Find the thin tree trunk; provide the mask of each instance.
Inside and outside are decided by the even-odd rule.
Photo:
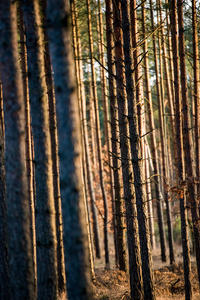
[[[157,72],[156,75],[157,89],[157,93],[159,112],[160,134],[161,142],[162,164],[163,175],[164,193],[164,199],[166,204],[167,222],[168,236],[169,250],[170,264],[173,264],[175,262],[174,247],[173,236],[171,216],[171,207],[169,189],[169,172],[167,162],[166,142],[165,121],[164,97],[165,91],[164,92],[163,74],[162,56],[161,45],[161,39],[159,31],[158,32],[159,60],[160,70],[160,81],[159,79],[159,75]],[[160,11],[160,16],[158,11],[157,18],[158,16],[158,21],[162,22],[162,18],[160,0],[157,0],[157,5]],[[160,88],[161,90],[159,92],[159,80],[160,82]],[[172,104],[171,102],[170,107],[172,108]],[[167,98],[171,101],[172,99]],[[161,30],[162,28],[164,26],[161,26]],[[155,55],[155,60],[156,58],[156,53]],[[172,113],[172,109],[171,109],[171,113]],[[157,67],[156,70],[158,71]],[[166,68],[166,63],[165,66]],[[168,91],[169,93],[169,88]]]
[[[93,177],[89,150],[88,133],[87,126],[86,105],[85,90],[83,78],[82,54],[80,35],[77,20],[77,14],[75,6],[75,2],[73,0],[70,2],[71,6],[72,29],[74,44],[74,50],[76,69],[76,73],[78,85],[78,89],[80,97],[79,104],[80,102],[80,108],[81,112],[80,112],[82,131],[83,132],[84,148],[86,164],[87,172],[87,179],[89,191],[91,202],[92,213],[93,223],[93,234],[96,257],[100,258],[101,254],[100,249],[100,241],[99,228],[97,211],[95,195],[93,183]]]
[[[115,52],[116,79],[117,87],[118,115],[119,120],[120,140],[122,172],[123,178],[124,193],[126,212],[127,234],[128,241],[129,261],[130,284],[131,292],[131,299],[143,299],[142,281],[141,270],[140,249],[138,231],[138,226],[136,214],[136,208],[134,192],[133,181],[133,171],[131,161],[131,153],[129,137],[128,111],[125,87],[125,76],[123,66],[123,46],[122,26],[121,5],[119,1],[113,1],[113,24],[114,30]]]
[[[25,117],[26,139],[26,152],[25,150],[26,158],[26,165],[28,185],[29,198],[31,218],[31,231],[32,243],[33,255],[32,253],[33,259],[34,275],[35,281],[35,289],[37,292],[37,269],[36,246],[36,239],[35,216],[35,206],[34,197],[33,174],[33,163],[31,143],[31,131],[30,108],[29,96],[28,85],[28,81],[27,60],[27,56],[25,42],[24,27],[24,23],[23,19],[21,2],[19,0],[18,2],[19,24],[20,43],[21,61],[21,65],[23,85],[24,98],[25,108]]]
[[[100,43],[100,61],[102,66],[101,69],[102,94],[103,98],[103,106],[104,118],[105,136],[108,154],[108,165],[109,167],[110,185],[111,200],[112,206],[112,212],[114,217],[115,211],[115,198],[114,181],[113,166],[113,162],[111,153],[112,149],[111,140],[111,131],[109,114],[108,103],[108,96],[106,75],[104,67],[106,66],[105,60],[104,39],[102,12],[101,4],[100,0],[98,0],[99,25]],[[114,224],[115,220],[113,216],[113,218],[112,223],[114,231],[114,236],[113,234],[114,239],[115,257],[116,263],[117,261],[117,247],[116,232],[116,228]]]
[[[9,299],[9,280],[8,257],[8,247],[7,226],[7,215],[6,192],[6,185],[5,162],[5,145],[3,129],[3,124],[4,122],[2,118],[3,114],[3,111],[1,111],[1,115],[0,119],[1,123],[0,128],[0,242],[1,240],[0,247],[0,299],[4,300]],[[2,105],[3,100],[2,89],[2,85],[0,82],[0,101]]]
[[[196,0],[192,0],[192,10],[193,30],[193,48],[194,76],[194,92],[195,112],[195,143],[196,149],[195,147],[196,161],[196,176],[199,181],[200,175],[200,116],[199,118],[200,110],[199,108],[200,104],[200,82],[199,65],[199,61],[198,40],[197,21],[196,4]],[[198,191],[198,201],[200,198],[200,183],[198,183],[197,188],[198,188],[197,193]]]
[[[34,289],[34,276],[32,260],[31,234],[30,229],[30,212],[28,200],[28,187],[25,166],[25,128],[24,117],[25,113],[22,80],[19,65],[17,37],[16,4],[10,1],[4,0],[1,3],[0,18],[1,22],[0,51],[1,74],[3,90],[5,118],[6,170],[6,185],[7,195],[6,199],[7,205],[8,244],[9,254],[9,269],[10,273],[9,284],[10,299],[15,300],[19,300],[36,299]]]
[[[120,155],[119,133],[118,114],[118,108],[116,92],[116,87],[114,77],[115,70],[114,69],[114,60],[113,45],[114,47],[113,38],[112,13],[111,10],[111,0],[106,0],[106,26],[107,48],[108,67],[109,73],[109,92],[110,106],[111,122],[112,144],[112,152],[113,168],[114,178],[115,200],[115,208],[114,223],[116,218],[117,244],[117,249],[119,265],[119,269],[126,271],[127,267],[125,232],[124,222],[123,201],[123,190],[122,175],[120,170],[121,164],[119,159]]]
[[[154,170],[154,176],[156,195],[156,200],[158,218],[159,234],[160,238],[161,254],[162,261],[166,261],[166,241],[164,229],[163,215],[162,200],[161,192],[160,187],[159,166],[158,165],[158,155],[156,142],[155,131],[155,127],[153,114],[152,99],[150,83],[149,74],[148,55],[146,54],[144,58],[145,70],[146,93],[147,103],[147,107],[149,118],[149,127],[151,134],[151,146],[153,162]],[[145,24],[146,20],[145,15],[145,8],[143,4],[142,7],[142,26],[143,30],[144,38],[146,37],[146,28]],[[147,44],[145,39],[144,46],[144,53],[147,53]],[[154,39],[154,34],[153,37]]]
[[[134,89],[134,81],[132,68],[133,62],[132,52],[131,45],[131,33],[129,11],[129,6],[127,0],[122,0],[121,4],[122,14],[123,45],[125,62],[126,88],[128,107],[129,128],[130,134],[130,142],[132,158],[133,169],[134,177],[134,183],[136,198],[137,211],[137,215],[139,227],[140,247],[141,251],[142,267],[143,281],[144,299],[155,299],[155,295],[153,279],[152,260],[150,249],[150,240],[147,220],[146,211],[146,200],[144,187],[143,160],[142,162],[141,148],[138,124],[137,112],[136,99]]]
[[[89,255],[85,206],[84,202],[80,168],[81,160],[80,127],[78,109],[78,100],[76,94],[74,79],[72,74],[73,68],[72,62],[70,32],[70,19],[69,8],[65,0],[47,0],[47,27],[49,38],[54,76],[56,101],[57,105],[58,127],[60,150],[60,173],[61,191],[63,215],[64,227],[64,239],[65,261],[67,284],[67,292],[69,300],[84,299],[92,299],[91,278],[91,272],[89,262]]]
[[[103,222],[104,224],[104,238],[105,256],[105,260],[106,268],[110,268],[109,252],[108,245],[108,208],[107,199],[104,181],[104,174],[103,165],[102,154],[101,137],[100,126],[99,115],[98,102],[96,84],[93,53],[93,45],[92,34],[91,21],[90,2],[91,1],[87,0],[87,4],[88,26],[89,42],[90,52],[90,60],[92,76],[92,89],[94,102],[95,110],[96,131],[97,145],[98,156],[99,164],[99,168],[100,182],[103,200],[104,210]]]
[[[29,88],[29,93],[31,109],[32,123],[34,144],[35,156],[35,168],[36,190],[36,231],[37,253],[37,268],[38,290],[38,299],[56,299],[58,286],[57,278],[57,256],[56,223],[55,206],[53,194],[52,158],[51,153],[51,148],[49,128],[49,122],[47,112],[47,102],[45,80],[44,61],[39,15],[39,6],[37,1],[25,0],[23,2],[23,9],[26,35],[27,53]]]
[[[193,225],[193,230],[194,234],[196,255],[197,267],[199,282],[200,284],[200,231],[198,227],[199,215],[197,195],[197,186],[195,182],[195,177],[194,156],[192,137],[190,129],[191,127],[190,123],[189,110],[188,100],[187,81],[186,73],[185,50],[185,44],[183,16],[183,0],[177,0],[178,12],[179,37],[179,50],[180,62],[181,80],[181,84],[183,112],[183,133],[184,143],[183,143],[185,158],[185,170],[187,178],[187,185],[189,196],[189,201],[191,209]]]
[[[185,180],[185,176],[183,150],[182,120],[182,108],[180,94],[180,80],[179,71],[178,48],[178,43],[177,20],[177,11],[176,0],[173,0],[170,2],[171,6],[171,11],[170,18],[172,29],[171,28],[172,41],[173,59],[174,77],[176,80],[174,81],[175,99],[175,112],[176,130],[177,152],[177,162],[179,181],[179,185],[182,186],[181,193],[179,193],[180,210],[181,220],[181,233],[182,237],[183,259],[184,268],[185,290],[185,299],[187,300],[192,299],[191,271],[191,266],[189,245],[188,234],[187,214],[186,209],[186,198],[185,187],[182,185]]]
[[[151,246],[153,250],[156,248],[155,234],[153,216],[153,212],[152,197],[151,188],[150,173],[150,169],[149,171],[150,166],[150,162],[151,158],[148,154],[148,148],[147,150],[148,144],[147,139],[145,139],[145,164],[146,182],[146,190],[147,200],[148,212],[148,216],[149,228],[150,232]]]

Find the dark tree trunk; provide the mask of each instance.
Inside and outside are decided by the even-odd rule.
[[[126,88],[127,97],[128,105],[128,117],[129,121],[130,141],[134,178],[134,183],[136,198],[137,211],[137,215],[139,227],[140,247],[141,251],[142,267],[143,280],[144,298],[145,300],[155,299],[155,295],[153,279],[152,260],[150,249],[150,245],[149,232],[146,213],[146,200],[144,186],[143,162],[142,160],[140,138],[139,133],[137,111],[136,100],[136,96],[134,90],[135,87],[133,75],[133,60],[131,46],[131,33],[129,12],[129,8],[127,0],[122,0],[121,4],[122,12],[123,45],[125,62]]]
[[[89,261],[88,241],[86,223],[86,214],[83,193],[83,189],[80,170],[81,160],[80,129],[78,106],[78,98],[77,100],[75,85],[72,73],[73,70],[71,50],[70,29],[70,23],[69,8],[65,0],[47,0],[47,27],[49,38],[50,46],[54,75],[56,101],[57,107],[59,143],[60,147],[59,151],[60,165],[60,176],[62,203],[64,227],[64,240],[65,260],[67,284],[67,291],[69,300],[84,299],[92,299],[91,276]]]
[[[45,74],[47,90],[48,99],[49,117],[49,124],[51,144],[52,164],[54,197],[56,216],[56,224],[57,246],[57,261],[58,283],[58,289],[60,294],[65,293],[66,291],[66,285],[65,270],[64,259],[63,236],[63,228],[62,215],[61,200],[59,170],[58,144],[57,121],[56,110],[56,106],[53,81],[52,68],[49,50],[49,43],[45,26],[46,22],[45,7],[46,9],[46,0],[41,2],[41,10],[42,24],[44,39],[44,50]]]
[[[189,112],[187,81],[186,73],[185,50],[184,24],[183,17],[183,0],[177,0],[178,11],[179,43],[180,68],[181,74],[181,82],[182,102],[183,108],[182,106],[183,114],[183,141],[185,164],[185,171],[187,179],[187,185],[189,196],[188,200],[190,204],[192,216],[194,237],[195,241],[196,259],[197,263],[197,267],[199,282],[200,284],[200,231],[198,227],[199,215],[197,193],[197,186],[195,182],[195,176],[196,174],[194,164],[194,154],[192,138],[191,132],[190,128],[191,128]]]
[[[6,199],[7,205],[8,244],[9,254],[9,272],[10,270],[9,287],[10,299],[15,300],[20,300],[35,299],[34,284],[34,277],[32,259],[31,234],[30,229],[30,213],[28,200],[28,187],[25,166],[25,128],[24,117],[25,113],[23,91],[22,80],[19,66],[18,47],[17,40],[16,3],[6,0],[1,1],[0,19],[1,23],[0,50],[1,77],[2,79],[4,104],[5,120],[6,169],[6,185],[7,195]]]
[[[98,154],[99,168],[100,182],[102,194],[104,209],[103,224],[104,222],[104,238],[105,256],[105,260],[106,268],[110,268],[109,252],[108,245],[108,208],[107,199],[104,181],[104,172],[103,168],[102,151],[101,139],[100,124],[99,116],[98,101],[96,85],[96,83],[93,53],[93,41],[92,36],[91,17],[90,6],[90,2],[91,1],[87,0],[87,5],[88,27],[89,43],[90,51],[90,59],[92,78],[92,90],[94,102],[95,113],[95,117],[97,148]]]
[[[76,61],[75,60],[76,66],[76,71],[78,90],[79,95],[80,111],[81,122],[82,132],[82,136],[84,147],[85,158],[86,162],[87,176],[87,180],[91,204],[93,223],[93,231],[94,245],[97,259],[101,257],[100,248],[100,237],[97,211],[96,204],[95,193],[93,183],[93,175],[92,171],[91,164],[89,149],[88,132],[87,127],[86,104],[85,90],[83,78],[82,54],[80,36],[77,19],[77,14],[74,1],[70,1],[71,6],[72,30],[73,32],[74,54]]]
[[[199,117],[200,111],[200,89],[199,58],[198,41],[197,20],[196,4],[196,0],[192,0],[192,10],[193,30],[193,48],[194,76],[194,92],[195,112],[195,140],[196,168],[196,176],[199,181],[200,178],[200,115]],[[198,197],[198,202],[200,199],[200,182],[199,182],[197,187]]]
[[[25,44],[24,25],[21,2],[18,0],[19,27],[20,43],[21,65],[23,85],[24,98],[25,108],[25,113],[26,143],[26,147],[25,151],[26,157],[26,168],[28,184],[29,200],[30,205],[31,221],[31,229],[33,256],[34,275],[35,279],[35,288],[37,291],[37,277],[36,244],[35,211],[34,193],[33,176],[33,157],[31,143],[31,131],[30,108],[29,95],[28,86],[28,82],[27,59],[26,46]]]
[[[174,78],[177,80],[174,80],[175,102],[175,112],[176,112],[175,116],[177,151],[177,161],[179,185],[183,187],[179,196],[180,205],[181,225],[182,244],[183,252],[184,275],[185,281],[185,299],[187,300],[192,299],[191,273],[190,251],[189,249],[188,230],[187,218],[186,205],[186,194],[185,187],[181,185],[183,185],[183,181],[185,181],[184,159],[183,154],[183,146],[182,123],[182,107],[180,93],[180,80],[179,71],[178,48],[178,43],[177,20],[177,9],[176,0],[173,0],[170,2],[171,6],[171,11],[170,18],[172,29],[171,28],[172,42],[173,58]]]
[[[112,145],[112,152],[113,168],[114,178],[115,200],[115,208],[114,223],[116,218],[117,243],[117,247],[119,266],[120,270],[126,271],[127,267],[126,249],[125,232],[123,210],[123,190],[122,175],[120,169],[121,163],[119,159],[120,155],[119,135],[118,112],[118,107],[116,93],[116,87],[114,77],[115,70],[114,69],[113,37],[112,13],[111,10],[111,0],[106,0],[106,25],[107,47],[107,52],[109,76],[109,93],[110,105],[111,123]]]
[[[122,27],[121,6],[120,1],[113,1],[113,25],[114,29],[115,51],[116,80],[117,88],[118,114],[119,121],[120,139],[121,159],[123,179],[124,193],[126,212],[127,234],[128,241],[129,259],[130,286],[131,288],[131,299],[143,299],[142,282],[141,270],[140,249],[138,233],[138,226],[136,214],[136,208],[133,184],[133,171],[131,163],[131,153],[129,137],[129,133],[128,114],[126,94],[125,87],[125,76],[123,66],[123,39],[121,27]]]
[[[162,201],[162,197],[160,187],[160,182],[158,160],[158,154],[155,133],[155,128],[153,112],[152,99],[150,83],[149,75],[148,56],[147,54],[146,54],[144,58],[145,70],[146,95],[147,99],[147,105],[149,120],[149,127],[151,134],[151,148],[153,161],[154,171],[155,190],[156,192],[156,200],[158,220],[159,231],[160,241],[161,251],[161,255],[162,261],[166,261],[166,242],[164,228],[163,214]],[[144,38],[146,37],[146,28],[145,21],[146,23],[145,12],[145,8],[143,4],[142,6],[142,23]],[[144,46],[144,53],[147,53],[147,45],[146,41],[145,39]]]
[[[39,7],[37,1],[25,0],[23,2],[23,10],[25,26],[27,53],[28,70],[29,90],[34,144],[35,158],[36,201],[36,231],[37,253],[37,274],[38,286],[37,291],[38,299],[55,299],[57,296],[57,253],[56,248],[57,244],[56,235],[56,222],[55,207],[53,193],[53,187],[52,164],[51,148],[47,107],[47,101],[45,81],[44,60],[42,45],[41,28],[39,17]]]
[[[0,122],[1,122],[0,129],[0,239],[1,243],[0,244],[0,299],[4,300],[9,299],[9,280],[8,257],[8,247],[7,226],[7,218],[6,195],[6,189],[5,166],[5,145],[3,129],[3,124],[4,122],[2,118],[3,114],[3,110],[1,113]],[[1,104],[3,102],[2,87],[1,82],[0,84],[0,100]]]

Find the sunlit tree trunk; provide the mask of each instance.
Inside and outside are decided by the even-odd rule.
[[[1,111],[0,122],[1,122],[0,127],[0,242],[1,240],[0,247],[0,299],[4,300],[9,299],[9,280],[8,257],[8,248],[7,225],[7,215],[6,194],[6,188],[5,165],[5,144],[4,137],[5,139],[4,132],[4,127],[3,125],[4,121],[2,117],[3,115],[3,111]],[[2,85],[0,81],[0,101],[2,105],[3,100],[2,89]]]
[[[104,214],[103,218],[104,228],[104,238],[105,256],[105,260],[106,268],[110,268],[109,252],[108,245],[108,208],[107,199],[104,180],[103,159],[102,161],[102,149],[101,140],[100,123],[99,116],[98,101],[96,85],[95,71],[94,67],[93,48],[92,30],[91,23],[90,1],[88,0],[87,1],[87,5],[88,25],[89,42],[90,52],[90,59],[92,78],[92,89],[94,102],[95,114],[95,118],[97,145],[99,168],[100,182],[103,201],[104,207]]]
[[[172,28],[171,29],[172,39],[173,61],[174,76],[175,80],[174,79],[175,101],[175,118],[176,124],[175,122],[177,149],[177,163],[179,180],[178,183],[182,188],[179,194],[180,209],[181,221],[181,231],[182,239],[183,257],[184,270],[185,286],[185,299],[192,299],[191,273],[191,267],[188,234],[187,214],[186,207],[186,190],[183,184],[185,180],[184,159],[183,146],[182,123],[182,109],[180,89],[179,63],[178,50],[178,43],[177,20],[177,9],[176,0],[173,0],[170,2],[171,6],[171,10],[170,19]]]
[[[36,299],[34,289],[34,276],[32,258],[32,251],[30,225],[30,212],[28,198],[28,185],[25,166],[25,125],[24,118],[25,112],[22,81],[19,65],[18,48],[17,40],[16,3],[5,0],[1,1],[0,19],[1,25],[0,48],[1,80],[2,78],[5,119],[5,137],[6,155],[5,159],[6,173],[6,186],[7,194],[6,196],[7,210],[8,246],[9,252],[8,256],[9,266],[9,297],[13,300],[19,300]]]
[[[96,253],[96,258],[100,258],[101,255],[100,250],[100,245],[99,226],[97,212],[95,194],[93,183],[93,175],[91,166],[91,162],[89,150],[88,131],[87,127],[86,104],[85,90],[83,78],[82,54],[81,45],[80,34],[78,26],[77,17],[77,12],[75,6],[75,2],[71,0],[70,2],[71,8],[72,27],[74,50],[74,54],[76,61],[75,60],[76,68],[76,75],[77,79],[78,89],[80,108],[81,123],[82,131],[82,136],[84,147],[85,159],[86,163],[87,175],[88,188],[91,201],[92,214],[93,222],[93,231],[94,245]]]
[[[58,282],[58,286],[59,294],[66,293],[66,283],[65,270],[64,259],[63,236],[63,228],[62,215],[61,200],[59,170],[58,144],[57,122],[56,109],[56,104],[54,90],[52,69],[51,60],[49,50],[49,43],[47,35],[46,26],[45,28],[46,20],[45,10],[46,8],[46,0],[40,2],[40,9],[43,33],[44,45],[44,59],[45,75],[47,90],[48,102],[49,120],[49,124],[51,144],[52,165],[53,179],[54,201],[55,205],[56,217],[56,225],[57,247],[57,262]]]
[[[162,261],[166,261],[166,242],[164,229],[163,216],[162,199],[160,187],[159,167],[158,164],[158,155],[156,141],[155,132],[155,128],[153,112],[152,99],[150,83],[149,72],[148,58],[148,54],[146,54],[144,58],[145,76],[146,93],[147,103],[147,107],[149,119],[149,127],[151,134],[151,148],[153,161],[154,171],[155,190],[156,192],[156,200],[158,220],[159,231],[161,250],[161,255]],[[145,8],[143,4],[142,6],[142,25],[144,37],[146,37],[146,28],[145,21],[146,23],[145,12]],[[147,44],[145,39],[144,44],[144,53],[147,53]]]
[[[129,136],[128,108],[125,87],[125,77],[123,65],[123,43],[122,26],[121,5],[119,1],[113,1],[113,24],[114,30],[115,52],[116,79],[117,89],[118,112],[120,136],[120,141],[121,159],[123,179],[124,193],[126,212],[127,234],[128,241],[129,261],[130,284],[131,288],[131,299],[143,299],[141,268],[140,249],[138,233],[138,226],[136,214],[135,193],[133,185],[133,171],[131,161],[131,153]]]
[[[181,75],[181,90],[182,94],[183,126],[182,131],[183,129],[183,139],[184,143],[183,144],[185,157],[185,170],[187,178],[187,185],[189,196],[188,200],[190,204],[192,216],[194,237],[195,241],[195,245],[197,266],[199,281],[200,283],[200,231],[198,227],[199,215],[197,195],[197,186],[195,182],[195,176],[196,174],[194,164],[194,153],[192,140],[190,120],[189,111],[188,97],[187,82],[186,70],[185,51],[184,23],[183,18],[183,0],[178,0],[177,3],[178,10],[179,44],[180,67]]]
[[[159,66],[159,71],[156,66],[156,80],[158,104],[159,112],[160,134],[161,142],[162,164],[163,177],[164,191],[164,199],[166,204],[167,222],[168,236],[170,263],[172,265],[175,261],[174,247],[173,236],[171,216],[171,208],[169,188],[169,171],[167,162],[166,133],[165,122],[166,116],[165,118],[164,96],[165,94],[163,78],[163,70],[162,55],[166,55],[165,50],[162,54],[161,37],[161,36],[158,30],[158,34]],[[157,14],[158,22],[161,24],[162,21],[162,17],[160,1],[161,0],[157,0],[157,5],[159,9]],[[170,114],[172,114],[172,102],[169,107],[171,107]],[[172,101],[172,99],[168,97],[168,101]],[[162,39],[162,45],[164,45],[164,41]],[[164,63],[165,67],[167,66],[167,63]],[[158,70],[160,74],[160,79],[159,77]],[[154,59],[156,60],[156,53]],[[160,88],[158,87],[160,82]],[[172,129],[174,124],[172,123]],[[167,90],[169,93],[169,88]],[[161,29],[163,28],[162,24]],[[160,10],[160,15],[159,13]],[[169,87],[169,83],[168,86]]]
[[[192,0],[192,10],[193,30],[193,55],[194,69],[193,67],[194,73],[194,92],[195,112],[195,143],[196,149],[195,147],[196,161],[196,172],[197,180],[199,180],[200,178],[200,115],[199,117],[200,111],[199,107],[200,105],[200,89],[199,60],[198,39],[197,22],[196,1],[197,0]],[[199,201],[200,193],[200,183],[198,183],[198,199]]]
[[[111,117],[112,151],[113,170],[114,176],[115,202],[115,208],[114,223],[116,219],[117,243],[117,249],[119,265],[119,269],[126,271],[127,267],[125,231],[124,219],[123,204],[123,189],[122,176],[120,168],[121,164],[119,157],[120,157],[119,132],[118,115],[118,108],[116,92],[116,85],[114,75],[115,71],[114,64],[114,53],[113,48],[114,44],[113,37],[112,12],[111,4],[111,0],[106,0],[106,26],[107,48],[108,69],[109,71],[108,75],[109,79],[109,89],[110,111]]]
[[[144,295],[144,299],[155,299],[155,295],[153,279],[152,260],[150,249],[150,240],[147,220],[146,211],[146,198],[144,186],[143,162],[142,160],[140,138],[139,134],[136,97],[134,90],[134,81],[132,68],[133,64],[133,61],[131,45],[131,33],[129,12],[129,6],[127,0],[122,0],[121,4],[122,14],[123,45],[125,62],[126,88],[128,107],[129,130],[130,132],[130,142],[132,158],[134,183],[136,198],[137,212],[137,216],[139,227],[140,247],[141,251],[142,267],[143,283]]]
[[[37,289],[37,274],[36,251],[36,244],[35,211],[34,193],[33,176],[33,157],[31,143],[31,132],[30,109],[29,96],[28,85],[27,56],[25,43],[24,26],[21,3],[22,2],[18,1],[18,5],[19,23],[18,21],[20,40],[21,67],[22,73],[23,87],[25,107],[25,117],[26,139],[26,148],[25,152],[26,158],[26,166],[28,185],[29,198],[31,217],[31,232],[32,238],[33,260],[34,272],[35,282],[35,289]]]
[[[78,101],[73,74],[73,62],[71,50],[70,27],[70,17],[68,4],[63,0],[47,0],[47,29],[49,40],[54,74],[55,92],[57,106],[58,126],[59,142],[60,174],[62,204],[64,228],[64,241],[65,261],[67,284],[67,292],[69,300],[82,299],[92,299],[91,278],[91,272],[89,262],[88,239],[87,234],[86,215],[80,166],[81,164],[80,123],[78,109]]]
[[[57,245],[56,232],[56,220],[53,187],[52,162],[51,149],[47,103],[44,62],[43,50],[42,45],[41,26],[39,18],[39,6],[37,1],[24,0],[22,5],[24,18],[27,50],[28,74],[29,90],[34,144],[35,160],[36,198],[36,232],[37,254],[37,280],[38,284],[37,293],[38,299],[45,299],[43,298],[54,299],[57,297],[57,253],[56,249]]]

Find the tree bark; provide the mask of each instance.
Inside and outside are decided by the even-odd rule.
[[[192,299],[191,271],[191,266],[189,245],[188,234],[187,214],[186,209],[186,190],[183,184],[185,180],[184,159],[183,146],[182,123],[182,107],[180,93],[180,80],[179,71],[178,48],[178,43],[177,20],[177,9],[176,0],[173,0],[170,2],[171,6],[171,10],[170,19],[172,28],[171,31],[172,40],[173,60],[174,76],[175,106],[175,112],[176,112],[175,116],[177,151],[177,162],[179,181],[179,186],[181,187],[179,195],[181,221],[182,246],[183,250],[184,277],[185,279],[185,299]]]
[[[30,213],[28,200],[28,187],[25,166],[25,128],[24,117],[25,113],[23,91],[22,80],[19,65],[17,37],[16,4],[10,1],[4,0],[1,3],[0,17],[1,23],[0,50],[0,54],[1,74],[3,90],[5,121],[6,167],[6,185],[7,195],[6,199],[7,205],[8,244],[9,254],[9,272],[10,270],[9,286],[10,298],[14,300],[19,300],[36,299],[34,289],[34,278],[32,258],[30,223]]]
[[[183,112],[183,138],[184,143],[183,143],[185,158],[185,170],[187,178],[187,186],[189,194],[189,198],[188,200],[190,204],[192,216],[194,237],[195,239],[195,245],[196,255],[197,267],[199,282],[200,284],[200,231],[198,227],[199,215],[197,196],[197,186],[195,182],[194,155],[192,138],[190,129],[191,127],[190,123],[189,110],[188,100],[187,79],[186,74],[185,51],[185,44],[183,16],[183,0],[178,0],[177,3],[178,12],[179,42],[180,69],[181,73],[181,85]]]
[[[49,38],[54,76],[56,101],[57,105],[58,126],[58,130],[60,147],[59,151],[60,165],[60,177],[62,204],[64,227],[64,239],[65,261],[67,284],[67,289],[68,299],[75,300],[80,299],[87,300],[92,299],[91,279],[91,275],[89,263],[89,257],[85,206],[84,202],[80,168],[81,160],[80,127],[78,109],[78,100],[76,94],[76,90],[72,70],[73,72],[70,33],[70,21],[69,8],[66,1],[60,0],[56,1],[52,0],[47,0],[47,30]]]
[[[84,150],[86,163],[87,175],[87,179],[90,197],[91,203],[93,223],[93,234],[96,257],[100,258],[101,254],[100,249],[100,242],[99,227],[97,211],[96,204],[95,193],[93,183],[93,176],[90,157],[89,148],[88,133],[87,126],[86,105],[85,90],[83,78],[82,54],[81,43],[79,29],[77,19],[77,14],[74,1],[70,1],[71,7],[72,28],[74,44],[74,54],[75,58],[77,82],[78,86],[80,109],[81,124],[83,135],[82,133],[82,138],[84,142]]]
[[[27,51],[29,89],[29,93],[31,109],[32,122],[35,157],[35,169],[36,191],[36,232],[37,254],[37,271],[38,289],[37,291],[38,299],[56,299],[58,290],[57,273],[57,253],[56,249],[57,245],[56,232],[56,224],[55,205],[53,195],[53,186],[52,165],[51,146],[49,128],[49,122],[47,112],[47,101],[45,81],[44,60],[42,45],[41,26],[39,19],[39,6],[37,1],[25,0],[23,2],[23,10],[25,26]]]
[[[37,292],[37,269],[36,246],[36,239],[35,216],[35,207],[34,196],[33,173],[33,157],[31,143],[31,131],[30,108],[29,96],[28,85],[28,80],[27,59],[26,46],[25,44],[24,25],[21,2],[19,0],[18,3],[19,25],[20,43],[21,65],[23,85],[24,98],[25,108],[25,113],[26,143],[26,148],[25,152],[26,156],[26,168],[28,184],[29,201],[30,205],[31,221],[31,231],[32,243],[33,255],[32,253],[33,259],[34,272],[35,284],[35,289]]]
[[[7,213],[6,194],[6,190],[5,157],[5,145],[3,129],[3,124],[4,122],[2,118],[3,112],[2,110],[0,119],[1,123],[0,128],[0,242],[1,240],[0,249],[0,299],[4,300],[9,299],[9,280],[8,257],[8,246],[7,225]],[[0,82],[0,101],[2,104],[3,100],[2,89],[2,85]]]
[[[144,58],[145,70],[146,95],[147,99],[147,107],[149,119],[149,127],[151,134],[151,146],[153,162],[154,170],[154,176],[156,195],[157,214],[158,216],[159,235],[160,237],[161,255],[162,261],[166,261],[166,241],[164,229],[163,218],[162,197],[161,193],[159,172],[158,159],[158,155],[156,141],[155,132],[155,128],[153,112],[152,99],[150,83],[149,74],[148,55],[146,54]],[[146,20],[145,15],[145,8],[143,4],[142,7],[142,24],[144,36],[144,39],[146,36],[146,28],[145,24]],[[144,53],[147,53],[147,44],[145,39],[144,43]]]
[[[136,101],[136,97],[134,89],[135,87],[133,75],[133,61],[131,45],[131,33],[129,11],[129,6],[127,0],[122,0],[121,4],[122,14],[123,45],[125,62],[126,88],[127,97],[128,105],[128,117],[129,121],[130,141],[134,179],[134,183],[136,198],[137,212],[137,216],[139,227],[140,246],[141,252],[142,265],[143,283],[144,295],[144,299],[155,299],[155,295],[153,279],[152,260],[150,249],[150,241],[149,232],[146,213],[146,200],[144,186],[143,162],[142,160],[140,138],[139,134],[138,121]]]
[[[90,51],[90,59],[92,78],[92,88],[94,103],[95,112],[96,130],[97,148],[98,154],[99,168],[100,182],[102,194],[104,209],[103,223],[104,225],[104,236],[105,258],[105,262],[106,268],[110,268],[109,252],[108,245],[108,208],[107,199],[104,181],[104,172],[103,168],[102,151],[101,138],[100,125],[99,116],[98,101],[96,85],[95,71],[94,67],[93,48],[93,41],[92,36],[91,19],[90,2],[91,1],[87,0],[87,4],[88,24],[89,43]]]
[[[119,159],[120,155],[119,133],[118,114],[118,108],[116,92],[116,86],[114,76],[115,71],[114,69],[113,36],[112,14],[111,9],[111,0],[106,0],[106,26],[107,48],[107,54],[109,75],[109,95],[110,103],[111,125],[112,156],[113,166],[114,179],[115,199],[115,215],[113,216],[116,228],[117,234],[117,249],[119,265],[119,269],[126,271],[127,269],[126,247],[125,234],[124,216],[123,207],[123,188],[122,175],[120,170],[121,164]]]
[[[126,212],[127,234],[128,241],[129,261],[130,284],[131,290],[131,299],[143,299],[142,281],[141,270],[140,249],[138,233],[138,226],[136,214],[136,208],[134,192],[133,181],[133,171],[131,161],[131,153],[129,137],[128,111],[126,94],[125,87],[125,76],[123,66],[123,45],[122,26],[121,5],[119,1],[113,1],[113,24],[114,30],[115,52],[116,79],[117,89],[118,115],[119,120],[120,140],[121,158],[123,181]]]

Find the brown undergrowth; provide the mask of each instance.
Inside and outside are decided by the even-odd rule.
[[[94,283],[94,287],[95,299],[102,300],[126,300],[130,299],[129,279],[127,273],[117,270],[111,270],[95,269],[96,276],[96,280]],[[157,300],[174,299],[184,299],[184,279],[183,268],[182,263],[178,263],[171,266],[166,266],[158,269],[154,271],[154,275],[156,296]],[[197,275],[194,264],[192,267],[192,281],[194,297],[194,300],[200,299],[199,289]]]

